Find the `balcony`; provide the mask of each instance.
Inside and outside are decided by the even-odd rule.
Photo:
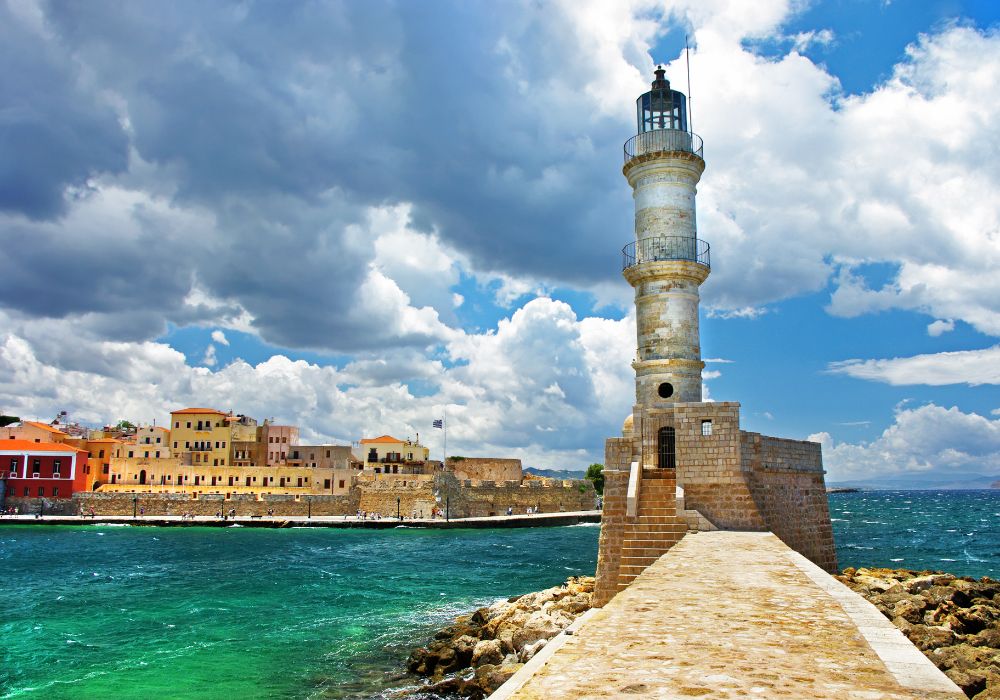
[[[672,261],[676,260],[693,262],[710,268],[710,247],[708,243],[702,240],[690,237],[675,236],[671,237],[662,237],[644,238],[628,244],[622,249],[623,261],[623,271],[631,267],[645,262],[662,261]]]
[[[633,159],[639,156],[653,153],[680,152],[692,153],[700,158],[703,158],[703,141],[699,135],[685,131],[674,129],[655,129],[632,136],[624,145],[624,160],[626,164]]]

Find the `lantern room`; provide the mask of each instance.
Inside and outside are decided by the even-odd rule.
[[[687,131],[688,124],[686,98],[683,93],[671,89],[669,81],[665,77],[665,70],[660,66],[654,71],[655,79],[652,83],[650,91],[641,95],[637,100],[637,121],[638,133],[644,133],[656,130],[668,129]]]

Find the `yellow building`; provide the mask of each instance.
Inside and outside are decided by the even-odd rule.
[[[114,491],[145,493],[224,494],[243,493],[266,494],[345,494],[351,488],[357,470],[282,466],[276,467],[257,466],[245,467],[185,464],[180,458],[134,458],[123,457],[111,459],[109,482],[100,488],[101,492]]]
[[[364,460],[364,470],[376,473],[422,473],[429,456],[429,449],[411,440],[400,440],[388,435],[384,435],[377,438],[364,439],[360,440],[360,455]]]
[[[127,457],[164,458],[172,457],[172,451],[170,445],[170,430],[161,426],[145,426],[137,428],[133,440],[125,442],[125,449]]]
[[[14,439],[25,440],[37,443],[64,443],[70,436],[66,433],[48,424],[36,421],[21,421],[20,423],[0,428],[0,439]]]
[[[171,412],[170,445],[173,455],[179,459],[181,463],[199,466],[227,466],[230,454],[231,430],[227,414],[211,408],[188,408]]]

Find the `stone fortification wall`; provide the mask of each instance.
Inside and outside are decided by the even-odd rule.
[[[594,510],[596,497],[592,483],[588,480],[569,480],[565,481],[535,480],[522,482],[512,481],[497,482],[487,481],[458,480],[449,474],[443,474],[434,481],[440,498],[439,506],[443,509],[447,500],[449,507],[451,517],[484,517],[506,514],[508,508],[521,515],[530,507],[536,512],[554,512]]]
[[[46,515],[77,515],[77,504],[73,498],[28,498],[7,496],[2,503],[4,508],[10,507],[16,508],[20,514],[29,514],[42,513]]]
[[[436,505],[433,480],[425,479],[396,478],[391,480],[378,480],[359,486],[360,497],[359,508],[366,513],[378,513],[385,517],[395,517],[398,513],[406,518],[415,517],[430,517]]]
[[[834,572],[838,569],[822,466],[821,446],[816,443],[777,438],[744,432],[741,436],[741,446],[744,463],[748,466],[749,486],[755,503],[768,528],[788,545],[827,571]]]
[[[605,457],[603,505],[594,597],[594,607],[603,607],[617,592],[625,525],[627,489],[632,450],[632,438],[610,438],[605,441]]]
[[[486,480],[499,482],[508,481],[520,482],[523,477],[522,463],[519,459],[483,458],[466,458],[459,460],[449,459],[448,466],[458,480]]]
[[[674,410],[677,452],[677,480],[684,490],[684,507],[698,511],[719,529],[758,531],[767,530],[766,525],[755,504],[743,463],[739,425],[739,403],[733,402],[677,404]],[[703,435],[703,421],[711,421],[711,435]]]
[[[263,515],[271,508],[277,516],[334,515],[354,514],[359,507],[357,495],[315,495],[298,497],[291,495],[264,495],[259,498],[252,494],[235,494],[227,500],[223,494],[201,494],[197,499],[185,494],[140,494],[113,492],[84,492],[73,495],[80,513],[87,514],[92,508],[96,515],[131,516],[136,508],[144,509],[146,515],[181,515],[214,516],[217,512],[235,509],[238,516]]]

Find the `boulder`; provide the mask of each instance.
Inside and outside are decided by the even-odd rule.
[[[951,646],[956,642],[957,636],[951,629],[943,627],[917,625],[911,625],[909,629],[905,631],[906,635],[915,646],[922,651],[927,651],[947,646]]]
[[[504,654],[501,644],[498,640],[480,640],[475,646],[471,659],[472,665],[477,667],[488,664],[495,665],[500,663],[504,659]]]

